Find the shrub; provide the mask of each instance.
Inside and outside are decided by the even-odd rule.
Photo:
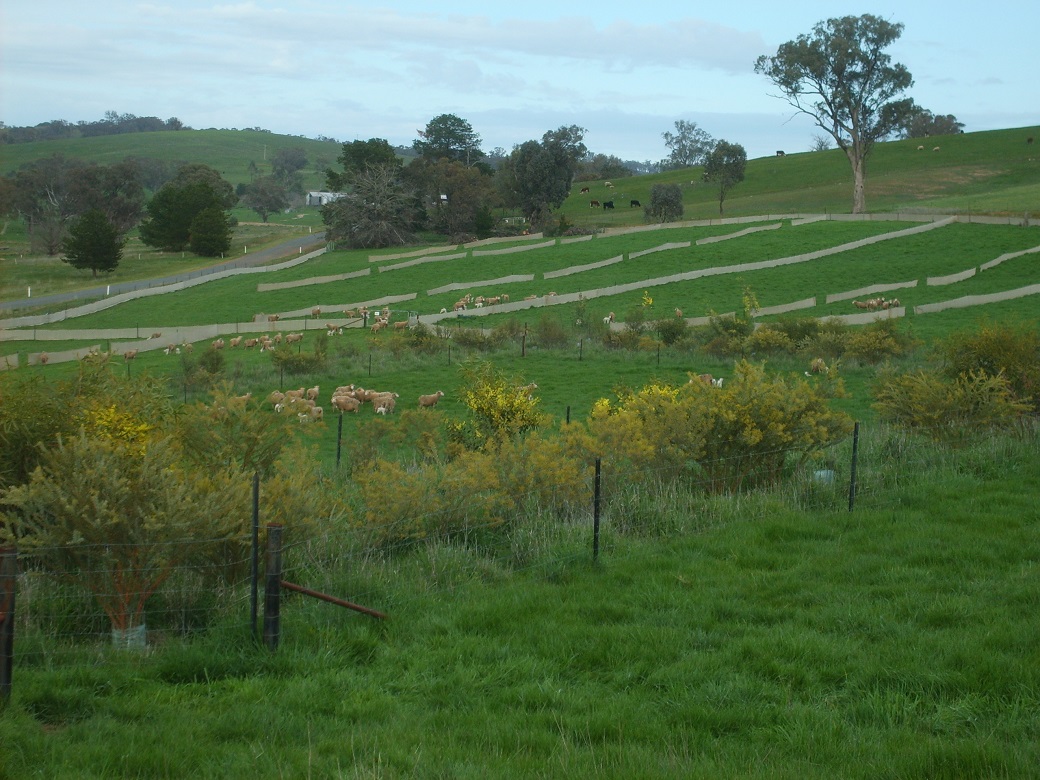
[[[1029,403],[1034,413],[1039,409],[1037,395],[1040,390],[1040,335],[1034,326],[989,323],[983,325],[975,332],[956,332],[938,344],[937,351],[943,362],[943,374],[950,379],[981,373],[991,376],[1002,375],[1007,379],[1010,389],[1018,400]]]
[[[869,363],[877,363],[888,358],[901,356],[910,351],[914,344],[914,339],[908,335],[900,333],[897,319],[879,319],[852,333],[846,341],[845,357],[856,359]]]
[[[661,223],[677,221],[682,218],[684,210],[681,186],[677,184],[653,184],[650,189],[650,196],[648,205],[644,209],[644,219],[649,223]]]
[[[523,379],[510,379],[487,362],[465,363],[460,369],[463,379],[459,392],[459,400],[468,408],[469,416],[464,420],[454,420],[449,423],[449,435],[455,443],[470,449],[496,448],[498,443],[547,424],[549,417],[537,410],[538,400],[526,387]]]
[[[788,334],[782,331],[763,326],[752,333],[747,340],[746,347],[751,354],[770,354],[793,353],[795,349],[795,343]]]
[[[570,334],[558,320],[547,315],[543,315],[535,325],[534,332],[535,342],[541,347],[547,349],[561,348],[570,342]]]
[[[689,328],[685,320],[678,318],[665,318],[657,321],[655,325],[655,329],[659,337],[664,344],[670,346],[679,342],[686,336]]]
[[[873,388],[874,405],[882,420],[909,429],[924,432],[936,441],[958,444],[966,442],[982,430],[1009,428],[1031,409],[1028,404],[1017,399],[1007,378],[1002,375],[990,375],[983,371],[962,374],[951,380],[937,372],[921,369],[901,375],[886,371],[879,376]]]

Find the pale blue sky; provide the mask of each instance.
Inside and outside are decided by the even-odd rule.
[[[693,121],[713,136],[744,145],[750,158],[808,149],[818,129],[772,95],[767,80],[753,73],[753,61],[829,17],[870,13],[906,25],[902,38],[889,50],[916,78],[909,95],[935,114],[953,114],[971,131],[1040,125],[1040,80],[1037,76],[1036,37],[1040,28],[1040,1],[1009,0],[965,14],[954,4],[924,0],[858,5],[843,2],[695,3],[619,1],[494,3],[489,1],[340,3],[335,0],[172,1],[0,0],[0,119],[9,125],[29,125],[52,119],[98,120],[109,110],[142,116],[177,117],[194,128],[260,126],[275,132],[350,140],[377,137],[408,145],[432,117],[449,112],[469,121],[487,150],[521,143],[563,125],[583,125],[590,150],[634,160],[658,160],[668,154],[660,135],[680,119]]]

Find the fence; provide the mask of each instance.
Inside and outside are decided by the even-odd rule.
[[[1012,437],[979,438],[973,449],[937,446],[923,437],[880,426],[864,439],[858,424],[852,437],[829,448],[826,460],[786,468],[781,485],[766,489],[760,509],[751,509],[756,491],[722,495],[699,471],[676,473],[670,468],[648,468],[634,474],[625,464],[598,459],[577,485],[558,485],[558,492],[579,488],[585,506],[572,506],[543,492],[518,497],[515,516],[457,525],[457,518],[434,514],[387,519],[391,542],[374,545],[366,531],[349,522],[332,523],[317,531],[304,532],[289,523],[284,548],[281,522],[269,522],[262,541],[259,520],[262,505],[259,479],[254,477],[252,535],[224,540],[225,558],[178,565],[150,598],[143,629],[134,634],[112,635],[107,617],[92,603],[97,595],[65,581],[83,573],[54,566],[54,550],[0,551],[0,696],[10,696],[18,665],[75,665],[87,653],[94,661],[118,662],[119,654],[98,654],[99,645],[145,646],[158,652],[166,641],[185,641],[215,625],[235,625],[260,640],[257,623],[260,545],[266,542],[263,639],[272,650],[281,636],[285,592],[315,598],[378,618],[383,617],[388,578],[397,577],[400,556],[427,545],[466,548],[469,540],[484,539],[476,548],[499,538],[520,571],[609,556],[624,556],[627,537],[666,537],[700,532],[777,507],[778,498],[793,510],[822,511],[826,516],[861,509],[900,508],[902,491],[910,491],[924,472],[977,470],[982,462],[1003,470],[1018,457],[1035,457],[1036,433],[1032,431],[1017,451]],[[441,529],[408,537],[418,521],[424,529]],[[332,616],[317,618],[313,612],[303,620],[340,621]],[[291,631],[302,630],[297,616],[288,622]],[[467,565],[482,566],[475,552]],[[292,614],[300,615],[299,604],[292,602]]]

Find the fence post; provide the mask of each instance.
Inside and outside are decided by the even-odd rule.
[[[265,582],[265,595],[264,626],[263,633],[266,646],[272,652],[277,649],[280,637],[280,602],[282,559],[281,555],[282,551],[281,539],[282,525],[273,523],[267,525],[267,548]]]
[[[252,486],[252,493],[253,509],[252,513],[251,564],[251,620],[252,634],[255,639],[258,635],[258,601],[259,579],[258,573],[259,551],[259,473],[254,471]]]
[[[13,652],[15,609],[15,595],[17,568],[17,550],[13,548],[0,548],[0,707],[8,702],[11,695],[14,656]]]
[[[859,422],[854,423],[853,442],[853,446],[850,476],[849,499],[848,508],[851,513],[854,508],[857,481],[858,444],[859,438]]]
[[[343,413],[341,410],[339,414],[337,435],[336,458],[336,468],[339,469],[341,460],[342,441],[343,419]]]
[[[594,514],[593,557],[594,561],[598,561],[599,549],[600,525],[601,485],[601,458],[597,457],[595,463],[594,498]]]

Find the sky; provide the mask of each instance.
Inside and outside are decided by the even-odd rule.
[[[970,131],[1040,126],[1040,87],[1036,54],[1040,1],[1004,0],[995,7],[923,0],[862,5],[839,2],[676,2],[595,0],[591,2],[372,0],[363,5],[339,0],[156,1],[0,0],[0,120],[9,126],[31,126],[48,120],[98,121],[108,112],[174,118],[193,128],[263,128],[276,133],[350,141],[383,138],[395,145],[410,145],[433,117],[450,113],[469,122],[486,151],[510,148],[562,126],[583,126],[589,151],[637,161],[658,161],[669,155],[662,136],[684,119],[716,138],[743,145],[750,158],[808,150],[821,130],[787,104],[765,78],[754,73],[754,62],[828,18],[869,13],[905,26],[901,38],[887,50],[916,80],[906,95],[937,115],[953,114]]]

